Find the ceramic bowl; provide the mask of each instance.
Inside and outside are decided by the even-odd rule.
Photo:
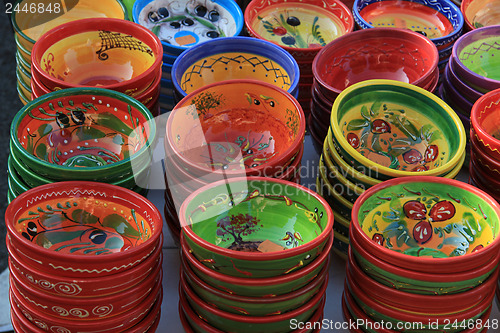
[[[161,70],[162,52],[162,46],[157,36],[147,29],[137,24],[119,19],[101,18],[94,18],[70,22],[60,25],[41,36],[33,48],[31,61],[33,69],[33,75],[38,75],[42,84],[52,91],[61,88],[67,88],[89,86],[97,86],[126,93],[132,96],[137,96],[150,86],[157,78]]]
[[[319,52],[313,63],[313,72],[319,89],[325,94],[337,95],[346,88],[358,82],[371,79],[390,79],[410,83],[424,88],[431,80],[438,63],[438,52],[436,47],[429,39],[422,35],[408,30],[399,29],[373,28],[375,29],[359,30],[340,37],[330,43]]]
[[[72,277],[106,276],[130,269],[147,259],[159,244],[162,227],[161,215],[151,202],[131,191],[113,185],[79,181],[81,182],[61,182],[37,187],[17,197],[7,208],[6,222],[10,241],[21,257],[30,262],[32,266],[51,274]],[[95,225],[100,221],[99,228]],[[67,231],[61,233],[61,228]]]
[[[324,157],[328,152],[324,150],[322,156],[320,157],[319,168],[322,169],[321,174],[323,174],[330,184],[333,184],[334,189],[339,193],[347,200],[353,203],[357,200],[356,199],[367,189],[363,185],[359,186],[353,183],[344,177],[340,168],[333,164],[331,162],[329,159]]]
[[[17,52],[24,61],[28,63],[31,63],[31,49],[26,48],[24,45],[20,44],[19,40],[17,36],[18,35],[14,35],[15,42],[16,44]]]
[[[496,201],[484,192],[465,183],[450,179],[422,176],[417,179],[410,177],[389,180],[365,191],[354,204],[351,224],[353,231],[351,238],[355,237],[360,244],[383,260],[398,266],[421,272],[450,273],[464,271],[479,267],[496,257],[500,243],[498,232],[500,207]]]
[[[474,103],[470,101],[453,86],[449,80],[443,79],[442,85],[444,90],[445,90],[446,102],[451,105],[456,105],[461,107],[457,108],[454,108],[456,112],[465,115],[470,115],[471,110]],[[446,66],[445,71],[444,78],[448,78],[446,76],[448,66]]]
[[[354,22],[351,12],[341,1],[334,0],[327,2],[319,0],[313,0],[305,2],[298,0],[289,1],[283,0],[273,1],[272,5],[264,0],[250,2],[245,11],[245,25],[250,36],[270,41],[282,47],[291,53],[297,61],[311,62],[319,50],[334,39],[353,30]]]
[[[262,40],[246,37],[230,37],[222,39],[216,39],[197,45],[182,53],[177,59],[172,68],[173,86],[184,97],[188,94],[202,87],[215,82],[233,79],[254,79],[267,82],[285,90],[293,95],[298,92],[298,87],[300,72],[296,61],[288,52],[272,43]]]
[[[455,72],[450,62],[445,66],[444,79],[461,94],[461,96],[465,97],[469,102],[473,103],[479,99],[484,94],[480,92],[469,86],[460,79]]]
[[[332,108],[331,120],[332,138],[335,147],[349,164],[365,169],[372,167],[378,172],[376,178],[383,180],[397,177],[414,175],[417,171],[420,175],[445,175],[455,168],[465,152],[466,136],[462,122],[453,109],[432,93],[410,84],[391,80],[368,80],[356,84],[344,90],[337,98]]]
[[[156,127],[151,113],[144,105],[121,93],[98,88],[75,88],[54,92],[41,97],[28,104],[19,111],[12,122],[11,129],[12,154],[16,154],[19,160],[31,169],[36,170],[41,176],[56,180],[77,179],[106,181],[116,181],[131,175],[133,171],[138,171],[149,165],[151,157],[149,151],[156,135]]]
[[[438,48],[447,46],[458,38],[462,31],[464,23],[464,18],[458,7],[450,0],[414,0],[410,1],[370,0],[355,0],[353,7],[353,16],[358,26],[362,29],[377,27],[386,27],[408,29],[415,31],[429,38]]]
[[[134,23],[135,22],[151,30],[162,40],[163,48],[165,53],[174,56],[178,56],[185,50],[204,41],[220,37],[229,37],[239,35],[243,27],[243,13],[235,1],[225,0],[211,1],[209,2],[197,0],[183,0],[179,1],[165,0],[161,1],[155,0],[139,0],[134,3],[132,11]]]
[[[180,238],[181,244],[183,265],[189,265],[195,274],[206,283],[216,288],[231,294],[245,296],[268,298],[272,298],[301,289],[322,274],[323,270],[328,270],[329,264],[329,256],[333,241],[333,231],[330,237],[328,243],[318,258],[310,264],[299,270],[292,271],[291,273],[284,276],[277,276],[269,278],[256,278],[246,277],[242,278],[226,275],[206,267],[205,264],[196,259],[187,246],[184,233],[182,233]]]
[[[342,189],[338,190],[335,187],[339,187],[330,183],[327,178],[324,172],[324,169],[320,169],[318,177],[316,180],[316,188],[318,189],[318,193],[327,201],[330,206],[335,208],[336,212],[340,214],[344,219],[351,220],[351,213],[353,204],[348,200],[344,198],[341,194]]]
[[[492,168],[492,164],[486,165],[488,158],[481,157],[475,148],[472,148],[471,154],[470,169],[470,176],[475,179],[477,187],[478,187],[486,192],[496,199],[500,196],[499,182],[497,177],[499,173],[497,168]]]
[[[475,102],[472,108],[470,118],[472,127],[474,130],[475,139],[477,139],[478,147],[479,149],[497,161],[500,161],[500,138],[498,130],[498,114],[500,114],[500,88],[484,95]]]
[[[452,55],[450,59],[451,64],[457,75],[466,84],[480,92],[485,93],[500,88],[500,63],[495,55],[498,48],[494,45],[500,41],[500,26],[490,26],[473,30],[465,34],[457,40],[453,48]]]
[[[261,278],[283,275],[302,268],[313,262],[319,255],[328,242],[333,225],[333,215],[327,202],[316,193],[300,185],[287,181],[269,178],[252,177],[220,181],[206,186],[193,193],[185,200],[180,209],[179,215],[181,226],[186,237],[186,242],[195,257],[209,267],[221,273],[233,276],[253,278]],[[226,200],[218,200],[218,198],[229,198]],[[293,221],[292,227],[288,222]]]
[[[178,164],[186,167],[194,177],[209,177],[212,172],[220,179],[220,174],[233,175],[241,175],[245,173],[252,175],[267,175],[283,169],[286,164],[298,151],[302,144],[305,130],[305,117],[301,108],[296,99],[282,89],[270,84],[253,80],[231,80],[212,84],[197,90],[187,96],[177,104],[167,122],[166,148],[173,151],[173,158],[179,161]]]
[[[460,7],[462,13],[464,17],[465,23],[469,30],[480,28],[485,26],[500,25],[500,3],[493,0],[463,0]]]

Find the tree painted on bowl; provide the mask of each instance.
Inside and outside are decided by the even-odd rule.
[[[227,216],[217,221],[217,236],[225,238],[224,241],[233,241],[231,245],[227,248],[235,251],[252,252],[258,252],[258,247],[262,241],[244,241],[243,236],[250,236],[254,231],[258,231],[263,226],[260,220],[248,214],[239,213],[235,215]]]

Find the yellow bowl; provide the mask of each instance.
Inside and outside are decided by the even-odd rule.
[[[16,62],[18,67],[22,67],[24,71],[30,73],[30,77],[31,75],[31,61],[29,62],[26,61],[21,55],[19,50],[17,50],[16,53],[15,58],[16,56]]]

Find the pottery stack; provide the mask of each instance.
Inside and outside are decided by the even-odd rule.
[[[333,215],[329,206],[317,193],[292,182],[262,177],[249,177],[224,180],[207,185],[192,193],[183,204],[179,214],[183,228],[181,235],[181,268],[179,312],[186,332],[265,332],[276,333],[293,330],[293,332],[317,332],[316,330],[294,329],[291,325],[294,321],[302,323],[321,321],[328,279],[329,257],[333,239]]]
[[[172,0],[163,1],[157,0],[137,0],[134,4],[132,12],[134,21],[150,30],[160,38],[163,46],[163,58],[161,82],[161,90],[159,100],[162,113],[171,111],[177,102],[174,95],[174,87],[171,73],[174,62],[184,51],[204,41],[212,40],[221,37],[228,37],[240,35],[243,25],[243,14],[239,6],[234,0],[204,1]]]
[[[198,89],[189,94],[176,105],[167,121],[164,145],[165,153],[166,201],[167,219],[178,222],[172,233],[178,237],[180,230],[177,213],[181,204],[192,192],[215,181],[234,177],[249,176],[265,176],[299,183],[301,162],[304,149],[305,117],[300,105],[294,97],[284,90],[269,83],[253,80],[231,80],[214,83]]]
[[[146,187],[156,134],[156,124],[150,111],[142,104],[127,95],[107,89],[95,88],[71,88],[53,92],[31,101],[16,114],[10,128],[10,155],[8,161],[8,197],[9,201],[30,189],[41,185],[70,180],[95,181],[108,183],[127,188],[142,194],[146,193]]]
[[[465,24],[464,29],[468,31],[487,26],[498,25],[500,24],[500,3],[494,0],[463,0],[460,5],[461,11],[464,17]]]
[[[363,324],[352,332],[360,332],[371,327],[382,327],[378,332],[412,331],[481,332],[489,328],[489,319],[498,279],[498,272],[500,239],[498,233],[500,206],[493,198],[482,191],[466,183],[439,177],[407,177],[389,180],[371,188],[358,198],[354,206],[350,234],[351,245],[349,250],[343,299],[343,313],[346,320]]]
[[[410,83],[432,92],[436,89],[439,80],[438,59],[438,52],[436,46],[429,39],[418,33],[401,29],[373,28],[353,32],[335,39],[322,49],[315,58],[312,67],[314,77],[311,92],[312,97],[310,106],[309,127],[312,136],[317,145],[322,146],[328,132],[332,106],[336,98],[345,88],[362,81],[372,79],[390,79]]]
[[[318,192],[330,203],[336,217],[334,246],[337,253],[347,255],[349,228],[353,204],[364,191],[373,186],[390,179],[408,176],[437,176],[447,178],[455,178],[465,161],[466,134],[460,119],[449,106],[433,94],[419,87],[410,84],[392,80],[367,80],[350,86],[340,93],[333,104],[328,134],[323,146],[323,153],[320,158],[317,185]]]
[[[63,8],[59,2],[42,3],[35,0],[22,0],[13,2],[11,20],[15,34],[16,48],[16,64],[17,90],[19,97],[23,104],[27,104],[31,99],[32,90],[31,85],[31,57],[34,44],[44,33],[57,26],[64,23],[80,19],[96,17],[106,17],[120,19],[126,19],[126,9],[120,1],[116,0],[102,0],[97,8],[94,0],[84,0],[76,1],[66,4],[67,8]],[[63,11],[68,11],[63,14]]]
[[[320,0],[313,0],[305,2],[300,0],[281,0],[273,1],[271,5],[268,0],[253,0],[247,6],[245,12],[245,23],[248,34],[253,37],[273,42],[288,51],[295,59],[299,65],[300,75],[298,99],[306,115],[310,113],[311,90],[313,83],[312,63],[319,51],[328,43],[341,36],[352,32],[354,25],[354,21],[351,11],[341,0],[324,1]]]
[[[129,190],[107,184],[80,181],[76,182],[63,182],[40,186],[22,194],[9,205],[6,212],[7,244],[9,255],[11,318],[16,332],[94,332],[98,331],[115,332],[122,331],[138,333],[155,332],[160,319],[160,310],[162,299],[162,217],[151,202]]]

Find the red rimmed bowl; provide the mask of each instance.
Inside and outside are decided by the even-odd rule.
[[[147,29],[137,24],[123,20],[106,18],[93,18],[65,23],[49,31],[40,37],[33,47],[32,56],[32,74],[38,76],[41,83],[51,90],[63,88],[90,86],[97,86],[126,93],[136,97],[155,81],[161,68],[163,49],[160,41],[157,36]]]
[[[478,170],[488,178],[493,181],[492,187],[493,189],[498,182],[499,184],[500,170],[500,160],[496,159],[487,153],[493,152],[480,140],[476,131],[471,127],[470,134],[471,154],[471,158],[478,168]]]
[[[145,261],[155,250],[158,246],[163,246],[159,242],[162,231],[163,221],[157,208],[148,200],[132,191],[113,185],[102,183],[68,181],[39,186],[20,195],[6,208],[6,220],[9,240],[23,260],[29,262],[33,267],[51,274],[72,277],[99,277],[124,272]]]
[[[488,194],[466,183],[446,178],[421,176],[393,179],[374,186],[364,192],[355,203],[352,211],[351,238],[355,238],[361,246],[381,259],[396,266],[424,273],[455,273],[479,268],[497,258],[500,244],[499,229],[500,205]]]
[[[460,6],[461,11],[464,17],[465,24],[469,31],[486,26],[499,25],[500,23],[500,3],[494,0],[462,0]]]
[[[320,51],[314,60],[312,68],[319,89],[326,95],[330,94],[334,95],[338,94],[351,85],[368,79],[390,79],[413,84],[425,88],[434,78],[439,56],[436,46],[429,39],[422,35],[408,30],[384,28],[375,28],[356,31],[340,37],[330,43]]]
[[[471,124],[478,142],[478,148],[495,160],[500,160],[500,132],[498,129],[500,125],[500,104],[500,88],[499,88],[484,95],[475,102],[471,111]]]

